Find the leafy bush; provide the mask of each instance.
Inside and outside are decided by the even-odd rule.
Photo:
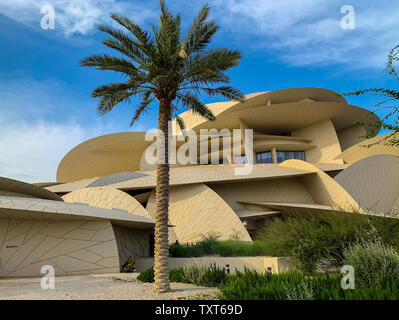
[[[211,255],[214,251],[214,249],[217,244],[218,235],[213,233],[211,233],[204,237],[200,243],[203,255]]]
[[[137,277],[138,280],[142,282],[147,282],[151,283],[154,282],[154,270],[153,266],[141,272]],[[170,273],[169,278],[171,282],[187,282],[184,277],[184,272],[183,268],[176,268],[178,269],[174,269],[170,270]]]
[[[383,244],[380,242],[366,242],[353,245],[344,251],[344,263],[353,267],[355,271],[355,285],[361,288],[380,286],[391,279],[399,279],[399,255],[397,251],[391,247]]]
[[[300,285],[295,286],[286,288],[286,295],[288,300],[313,300],[314,298],[314,294],[313,289],[310,284],[309,281],[306,281],[303,279]]]
[[[226,268],[222,268],[218,267],[214,262],[214,264],[209,266],[207,269],[205,274],[201,282],[201,285],[211,287],[219,286],[222,283],[227,280],[227,275],[225,269]]]
[[[212,255],[214,251],[215,244],[216,246],[218,235],[210,233],[206,236],[203,236],[201,241],[193,245],[187,245],[173,244],[169,246],[169,253],[171,257],[198,257],[208,255]]]
[[[172,257],[199,257],[204,255],[201,246],[196,245],[192,246],[185,246],[177,244],[173,244],[169,246],[169,255]]]
[[[267,243],[260,241],[246,242],[235,240],[204,240],[195,245],[185,246],[184,245],[172,244],[169,248],[169,253],[171,257],[197,257],[213,255],[226,257],[239,256],[259,256],[270,255],[270,250]]]
[[[140,273],[137,277],[137,281],[138,280],[142,282],[154,282],[154,270],[153,266],[141,272]]]
[[[184,278],[188,283],[192,283],[197,285],[201,285],[202,279],[204,278],[207,268],[207,266],[195,263],[191,265],[184,268]]]
[[[219,285],[226,280],[227,276],[224,268],[219,267],[215,264],[207,266],[199,264],[194,264],[184,268],[184,280],[189,283],[192,283],[199,286],[204,286],[211,287]]]
[[[300,272],[294,271],[281,274],[263,274],[246,269],[244,272],[238,272],[234,275],[227,277],[226,281],[219,286],[221,293],[220,299],[235,300],[305,300],[313,299],[318,300],[385,300],[389,299],[396,300],[399,298],[399,291],[398,282],[392,279],[388,280],[379,287],[374,287],[350,290],[346,290],[342,289],[340,283],[342,278],[342,274],[332,274],[324,273],[311,276],[307,276]]]
[[[398,222],[393,219],[384,219],[353,213],[336,212],[313,217],[295,216],[282,219],[273,219],[257,236],[260,241],[265,243],[270,255],[275,256],[288,256],[292,257],[290,260],[294,267],[308,274],[314,273],[317,268],[328,270],[343,266],[344,250],[353,244],[363,241],[382,241],[388,243],[397,244],[398,238]]]
[[[282,219],[274,219],[271,223],[267,225],[262,233],[258,235],[260,239],[269,245],[273,256],[288,256],[292,257],[290,260],[294,267],[306,273],[313,273],[316,269],[318,262],[327,254],[326,249],[328,246],[328,227],[320,223],[313,218],[307,219],[300,217],[290,217],[284,220]]]
[[[184,277],[184,269],[182,268],[178,268],[176,269],[172,269],[170,270],[170,274],[169,278],[171,282],[180,282],[184,283],[187,282]]]
[[[245,269],[244,273],[237,271],[235,275],[228,277],[226,282],[219,287],[222,293],[221,299],[242,300],[285,300],[287,287],[294,287],[300,284],[303,277],[300,273],[294,272],[282,274],[278,276],[278,277],[268,273],[264,274],[251,270]]]

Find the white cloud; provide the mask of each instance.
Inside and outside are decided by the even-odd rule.
[[[122,123],[116,121],[115,117],[101,118],[97,117],[95,113],[96,101],[89,98],[87,100],[70,95],[70,91],[65,83],[49,80],[38,81],[30,79],[16,78],[0,81],[0,94],[2,98],[0,102],[0,176],[12,178],[29,182],[48,181],[55,181],[57,167],[60,161],[67,152],[77,145],[86,140],[97,136],[114,132],[120,132],[128,129],[128,120]],[[138,131],[146,128],[142,125],[134,128]]]
[[[142,22],[147,18],[153,16],[153,12],[145,2],[133,1],[125,0],[121,1],[113,0],[10,0],[0,0],[0,12],[5,15],[17,21],[39,28],[41,19],[43,15],[40,11],[43,6],[48,5],[54,6],[55,14],[55,29],[60,30],[64,35],[68,37],[74,34],[81,34],[85,35],[94,29],[98,23],[109,22],[109,13],[116,11],[119,12],[128,12],[135,17],[136,22]]]
[[[222,32],[230,33],[247,52],[252,49],[258,52],[266,51],[268,55],[286,63],[297,66],[343,64],[353,68],[382,67],[387,53],[399,40],[397,33],[399,25],[399,7],[393,5],[391,0],[378,0],[378,7],[374,0],[355,0],[347,1],[325,0],[303,0],[299,1],[287,0],[209,0],[212,10],[212,14],[222,26]],[[154,0],[4,0],[0,0],[0,12],[16,20],[39,28],[41,16],[40,7],[46,4],[54,5],[56,15],[56,28],[66,36],[77,34],[85,35],[94,30],[96,24],[110,21],[108,14],[113,11],[122,11],[140,23],[149,18],[155,19],[159,11],[159,2]],[[204,3],[196,0],[189,7],[185,0],[168,1],[174,12],[179,12],[189,20]],[[344,30],[340,27],[341,7],[346,5],[352,5],[355,10],[356,28],[352,30]]]
[[[397,32],[399,25],[399,6],[394,6],[391,0],[378,0],[378,7],[374,1],[358,0],[345,1],[327,0],[304,0],[300,1],[284,0],[275,1],[243,0],[216,0],[212,3],[215,11],[214,15],[221,23],[224,29],[228,28],[236,38],[258,51],[265,50],[284,62],[297,66],[316,65],[343,64],[358,68],[367,67],[381,67],[390,48],[399,43],[399,38]],[[341,28],[340,23],[342,16],[340,8],[345,5],[352,5],[355,10],[355,30],[345,30]]]
[[[0,140],[0,148],[1,152],[0,163],[0,176],[4,176],[29,182],[48,181],[55,181],[56,172],[59,162],[68,151],[83,141],[99,134],[99,130],[92,128],[84,128],[77,124],[58,124],[49,122],[39,121],[33,123],[21,121],[13,123],[1,121]]]

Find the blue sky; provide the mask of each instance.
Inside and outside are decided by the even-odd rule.
[[[149,21],[156,21],[159,10],[159,1],[117,0],[0,0],[0,170],[0,175],[32,182],[55,180],[55,174],[58,163],[70,149],[87,139],[104,134],[129,130],[143,131],[156,127],[156,109],[146,114],[133,128],[128,127],[134,105],[122,105],[105,117],[98,117],[96,110],[96,102],[90,95],[95,86],[120,79],[116,74],[79,67],[79,60],[90,54],[109,52],[101,44],[104,34],[96,31],[95,26],[100,23],[112,23],[108,17],[111,11],[122,12],[144,26],[148,26]],[[246,93],[275,90],[290,87],[311,86],[331,89],[341,93],[368,87],[391,87],[394,83],[383,72],[386,55],[393,46],[398,44],[399,6],[397,1],[379,0],[377,6],[376,1],[360,0],[241,0],[209,0],[212,14],[221,28],[212,45],[240,49],[243,54],[242,64],[230,72],[233,85]],[[171,10],[182,14],[184,27],[205,2],[197,0],[189,1],[166,1]],[[55,8],[55,30],[43,30],[40,25],[43,14],[39,11],[47,3]],[[355,29],[342,29],[340,23],[342,17],[341,6],[352,5],[355,11]],[[350,97],[348,102],[367,108],[371,108],[376,99],[364,97]],[[216,101],[204,98],[205,102]]]

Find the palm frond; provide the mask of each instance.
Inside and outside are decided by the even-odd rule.
[[[130,126],[134,126],[132,125],[140,118],[142,114],[146,112],[149,106],[155,99],[155,97],[151,97],[153,91],[147,90],[143,95],[142,99],[139,105],[135,111],[135,113],[130,123]]]
[[[202,90],[207,94],[211,96],[220,95],[221,95],[226,98],[232,100],[237,100],[241,102],[244,102],[245,100],[243,95],[239,90],[234,88],[230,86],[220,86],[222,87],[212,88],[199,88]]]
[[[142,50],[151,60],[155,59],[156,51],[154,42],[150,35],[138,25],[128,18],[121,14],[115,13],[111,13],[110,17],[132,33],[137,39],[139,45]]]
[[[100,115],[103,115],[111,111],[114,107],[114,106],[123,101],[129,101],[129,98],[137,92],[131,90],[131,88],[125,83],[112,83],[97,87],[92,93],[92,97],[96,98],[100,98],[97,109]]]
[[[169,103],[169,113],[176,115],[179,105],[209,120],[214,120],[215,116],[209,108],[199,100],[200,94],[204,93],[211,96],[220,95],[230,100],[234,99],[243,102],[243,95],[239,90],[224,84],[230,82],[230,77],[225,73],[230,69],[238,65],[241,58],[241,52],[224,48],[206,49],[218,28],[213,20],[208,20],[210,8],[206,4],[198,13],[185,36],[181,37],[181,16],[170,13],[163,0],[161,0],[161,12],[157,25],[151,24],[152,30],[151,34],[122,14],[112,13],[110,17],[123,28],[119,29],[109,26],[99,24],[98,29],[111,37],[101,42],[106,46],[120,53],[123,57],[116,57],[105,54],[89,56],[81,61],[82,66],[95,67],[100,70],[109,70],[120,72],[129,78],[123,83],[113,83],[99,87],[93,91],[92,97],[100,98],[98,109],[101,115],[112,110],[114,106],[121,102],[130,102],[130,96],[140,95],[141,101],[137,107],[131,120],[131,125],[140,118],[142,114],[148,110],[155,99],[167,99]],[[176,120],[182,131],[186,128],[181,117],[175,116]]]
[[[181,131],[183,134],[183,130],[184,131],[186,127],[184,121],[180,116],[176,116],[175,118],[177,123],[178,124]]]
[[[177,95],[177,97],[185,108],[189,109],[194,113],[199,115],[211,121],[215,120],[215,117],[213,113],[206,105],[201,102],[197,96],[189,92],[185,92],[187,93]]]
[[[127,75],[132,76],[137,74],[137,69],[132,63],[127,60],[123,58],[115,57],[105,54],[101,55],[92,55],[85,58],[81,60],[80,65],[86,67],[95,67],[99,70],[109,70],[117,72],[121,72]]]
[[[205,22],[208,17],[210,9],[208,5],[205,5],[200,11],[197,16],[194,20],[189,29],[186,36],[187,46],[187,50],[188,54],[204,49],[210,42],[213,35],[217,32],[218,28],[214,21]]]

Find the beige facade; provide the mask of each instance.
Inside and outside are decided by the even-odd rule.
[[[203,129],[213,130],[209,137],[200,137],[195,143],[198,163],[185,164],[179,159],[171,165],[170,180],[169,242],[195,242],[210,234],[218,235],[222,240],[231,238],[250,241],[267,219],[295,213],[312,213],[323,214],[335,210],[368,214],[399,214],[399,153],[397,149],[381,144],[374,144],[369,149],[362,146],[381,140],[385,136],[378,136],[365,141],[361,137],[365,132],[365,128],[354,123],[369,119],[369,110],[348,104],[343,97],[332,91],[319,88],[293,88],[247,95],[244,102],[232,101],[208,104],[216,117],[215,121],[208,121],[190,112],[180,114],[187,128],[199,135]],[[148,162],[144,154],[153,141],[145,141],[146,132],[124,132],[101,136],[84,142],[69,151],[61,161],[57,171],[57,181],[32,185],[5,178],[0,179],[0,235],[0,268],[2,276],[25,275],[38,275],[40,265],[47,263],[54,266],[59,274],[66,274],[115,271],[131,256],[144,261],[151,261],[151,237],[155,214],[155,197],[156,173],[154,165]],[[233,149],[211,152],[211,143],[222,145],[225,137],[236,129],[253,129],[253,149],[250,154],[245,154],[245,135],[242,131],[236,149],[241,157],[234,158]],[[179,128],[173,120],[173,139],[178,148],[189,148]],[[253,169],[245,174],[236,174],[247,165],[250,160]],[[253,263],[264,269],[267,262],[259,260]],[[210,143],[205,149],[199,148],[204,140]],[[86,225],[96,225],[98,229],[90,229]],[[200,159],[206,159],[208,163],[199,164]],[[237,263],[241,267],[251,261]],[[277,271],[276,261],[270,263]]]
[[[353,211],[372,214],[388,209],[392,214],[397,208],[396,184],[389,184],[389,199],[374,212],[364,206],[364,196],[376,189],[370,184],[365,184],[362,177],[369,171],[368,176],[374,178],[387,169],[394,178],[397,167],[392,164],[384,171],[382,161],[356,161],[377,154],[391,154],[396,159],[399,153],[391,147],[384,146],[362,149],[361,145],[370,143],[359,137],[365,134],[365,128],[354,123],[370,119],[369,111],[347,103],[345,98],[332,91],[318,88],[294,88],[267,92],[261,92],[247,95],[244,102],[233,101],[208,104],[216,117],[216,121],[208,121],[190,112],[180,114],[187,128],[200,135],[202,129],[216,130],[209,135],[209,149],[201,149],[202,135],[197,142],[197,160],[208,159],[208,164],[184,164],[178,161],[170,167],[170,242],[194,242],[209,234],[217,234],[223,239],[237,236],[246,242],[263,226],[265,219],[294,212],[324,212],[334,210]],[[154,203],[155,199],[156,172],[154,166],[146,162],[145,151],[152,141],[145,141],[143,131],[107,135],[86,141],[70,151],[61,162],[57,172],[57,184],[46,186],[49,191],[64,195],[63,199],[74,199],[78,194],[91,193],[93,189],[104,188],[118,190],[135,198],[140,205],[136,210],[137,214],[155,217]],[[253,169],[249,174],[237,175],[235,170],[245,165],[237,163],[231,153],[220,150],[215,153],[210,153],[210,144],[217,143],[221,146],[226,133],[230,133],[235,129],[253,129]],[[178,149],[185,144],[181,131],[174,120],[172,127]],[[113,199],[101,199],[101,207],[113,207]],[[241,134],[241,153],[245,153],[245,135]],[[79,198],[84,202],[95,205],[98,201]],[[360,178],[352,179],[353,172],[362,172]],[[211,162],[213,155],[217,161],[222,164]],[[370,198],[381,196],[381,192]],[[374,137],[371,141],[382,138]]]
[[[67,275],[97,273],[119,272],[120,266],[126,262],[129,256],[135,258],[150,256],[150,238],[153,231],[154,221],[148,217],[133,214],[123,209],[133,208],[136,213],[140,205],[135,199],[117,190],[111,189],[114,207],[106,206],[101,202],[78,202],[74,200],[81,200],[92,199],[89,197],[73,198],[78,192],[68,197],[74,202],[65,202],[56,194],[37,186],[24,183],[10,179],[0,178],[0,184],[4,193],[0,193],[0,277],[23,277],[40,276],[44,265],[53,267],[56,275]],[[91,193],[97,195],[98,189]],[[110,193],[102,192],[103,196]],[[99,206],[93,206],[88,204],[94,204]]]

